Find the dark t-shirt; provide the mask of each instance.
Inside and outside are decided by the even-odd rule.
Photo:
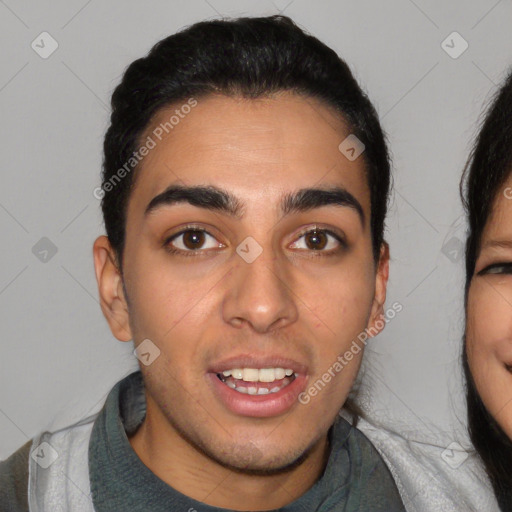
[[[145,417],[144,387],[141,372],[137,371],[124,378],[114,386],[94,423],[89,444],[89,471],[91,491],[94,507],[97,512],[129,511],[167,512],[171,510],[206,512],[222,511],[227,512],[237,512],[206,505],[179,492],[158,478],[138,457],[129,443],[128,435],[136,430]],[[286,512],[336,512],[405,512],[398,490],[386,465],[369,440],[359,431],[339,416],[329,431],[330,455],[322,476],[305,494],[279,510]],[[26,494],[28,462],[30,443],[28,443],[0,465],[0,512],[28,511]]]

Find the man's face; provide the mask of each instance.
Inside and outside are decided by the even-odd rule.
[[[248,100],[211,95],[203,99],[152,149],[143,162],[128,204],[123,270],[128,304],[130,334],[136,345],[149,338],[161,353],[150,365],[141,365],[147,393],[147,418],[162,435],[177,433],[189,443],[226,467],[278,469],[290,465],[322,439],[346,399],[360,366],[362,350],[305,405],[296,399],[330,369],[364,329],[373,325],[384,301],[387,276],[387,255],[378,268],[373,260],[370,226],[370,197],[362,157],[350,162],[337,147],[350,133],[344,124],[319,101],[286,93],[272,99]],[[183,201],[156,200],[146,214],[149,203],[170,187],[216,187],[237,198],[241,216]],[[301,189],[336,189],[346,192],[341,203],[311,202],[309,206],[282,212],[283,195],[293,195]],[[146,136],[174,113],[176,106],[160,111],[147,131]]]

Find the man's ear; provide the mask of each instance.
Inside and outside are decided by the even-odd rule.
[[[93,253],[96,278],[99,292],[101,309],[110,327],[112,333],[119,341],[130,341],[132,337],[129,321],[127,302],[124,294],[122,277],[117,265],[116,260],[115,253],[110,244],[109,240],[106,236],[102,235],[95,240],[93,247]]]
[[[377,266],[375,281],[375,292],[371,311],[367,327],[370,333],[374,333],[372,337],[382,331],[385,325],[383,320],[384,314],[384,306],[386,298],[386,292],[389,273],[389,261],[390,257],[389,252],[389,246],[385,241],[381,245],[379,259]]]

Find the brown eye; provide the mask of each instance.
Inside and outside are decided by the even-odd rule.
[[[204,252],[208,249],[225,247],[221,243],[217,242],[216,238],[205,230],[197,228],[188,228],[177,233],[166,240],[165,245],[170,252],[174,253],[187,254],[199,253]]]
[[[328,229],[320,229],[316,228],[303,232],[296,241],[292,244],[292,248],[301,249],[307,251],[317,252],[320,255],[325,255],[336,254],[347,247],[346,242],[340,236]]]
[[[324,249],[327,244],[328,238],[324,232],[314,230],[306,233],[305,238],[306,244],[309,249],[316,250],[320,250]]]
[[[196,230],[189,230],[183,234],[183,245],[188,249],[192,250],[200,248],[204,242],[205,237],[204,232]]]

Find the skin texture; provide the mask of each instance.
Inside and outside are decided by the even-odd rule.
[[[199,99],[196,107],[145,157],[129,202],[123,269],[125,289],[107,238],[101,235],[94,244],[94,258],[102,308],[113,333],[121,341],[150,339],[162,351],[150,366],[140,365],[146,385],[147,417],[130,442],[140,459],[161,479],[188,496],[213,506],[246,510],[266,510],[281,507],[305,493],[321,475],[328,457],[327,433],[348,394],[359,369],[362,351],[305,406],[297,401],[284,413],[264,418],[232,413],[215,395],[207,375],[209,364],[242,354],[286,356],[307,365],[307,386],[316,381],[350,346],[357,335],[380,319],[386,294],[389,254],[384,243],[378,265],[373,258],[370,225],[370,197],[362,156],[351,163],[337,148],[350,132],[339,118],[319,101],[283,92],[271,98],[252,100],[214,95]],[[233,192],[245,205],[244,216],[238,219],[183,203],[162,207],[145,218],[144,211],[151,199],[171,184],[215,185]],[[364,224],[354,208],[331,205],[283,217],[277,208],[284,193],[324,185],[338,185],[349,191],[360,203],[364,212]],[[190,223],[208,230],[200,255],[185,256],[168,253],[164,241]],[[235,249],[249,235],[264,249],[256,260],[247,264]],[[329,235],[316,243],[302,233],[315,227],[331,229],[345,237],[346,248]],[[145,135],[173,113],[175,105],[159,112]],[[184,235],[172,241],[176,247],[187,251]]]
[[[500,425],[508,436],[512,439],[512,377],[510,369],[512,365],[512,204],[511,193],[512,179],[510,176],[497,195],[490,215],[482,235],[481,250],[478,256],[468,295],[466,342],[469,366],[479,393],[487,409]]]

